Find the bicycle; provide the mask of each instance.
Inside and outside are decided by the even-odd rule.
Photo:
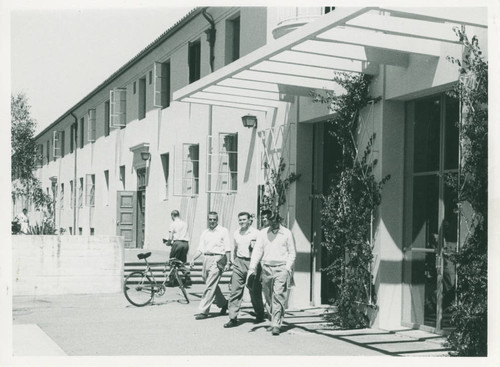
[[[128,275],[125,280],[123,290],[126,298],[133,306],[141,307],[151,303],[156,295],[160,296],[164,296],[169,280],[173,279],[177,281],[178,285],[182,292],[187,303],[190,302],[183,282],[179,274],[179,269],[186,273],[185,267],[183,262],[174,258],[167,260],[163,269],[163,273],[166,274],[165,279],[162,283],[157,282],[154,276],[147,258],[151,256],[151,252],[137,254],[137,256],[140,260],[144,260],[146,264],[146,269],[142,271],[135,271]]]

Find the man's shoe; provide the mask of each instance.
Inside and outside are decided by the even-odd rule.
[[[195,318],[196,320],[200,320],[208,318],[208,315],[203,313],[196,315]]]
[[[272,335],[276,336],[280,334],[280,329],[277,327],[273,327],[271,331],[272,333]]]
[[[227,303],[226,305],[222,307],[220,311],[220,315],[226,315],[227,313],[228,307]]]
[[[230,319],[229,322],[228,322],[223,325],[225,329],[226,328],[230,328],[235,327],[238,325],[237,320],[238,319]]]

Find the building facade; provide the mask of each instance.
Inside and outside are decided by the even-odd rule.
[[[232,232],[237,229],[237,213],[245,210],[257,216],[269,178],[284,162],[284,174],[297,173],[301,177],[289,187],[282,213],[296,240],[295,288],[291,291],[289,305],[293,307],[330,303],[331,291],[321,270],[329,257],[321,245],[320,204],[313,195],[326,192],[332,169],[333,144],[324,127],[331,114],[327,106],[313,102],[311,92],[342,91],[332,80],[335,71],[372,74],[371,94],[382,99],[361,112],[356,139],[362,150],[368,137],[376,133],[372,159],[377,159],[376,176],[392,175],[383,190],[382,203],[373,222],[374,278],[378,310],[374,326],[388,329],[408,326],[445,333],[448,319],[444,312],[442,290],[456,281],[452,268],[442,266],[445,240],[457,251],[457,226],[442,177],[458,170],[458,138],[455,123],[459,117],[459,105],[444,94],[458,79],[458,70],[445,57],[461,58],[463,49],[452,27],[464,27],[470,36],[476,35],[483,51],[487,56],[487,10],[482,8],[424,9],[368,8],[303,8],[211,7],[194,9],[35,138],[43,158],[37,173],[45,189],[56,197],[56,226],[69,235],[123,235],[127,248],[164,249],[161,239],[166,236],[171,210],[178,209],[188,223],[193,249],[205,225],[208,211],[218,211],[221,223]],[[444,222],[450,229],[446,240],[439,233]]]

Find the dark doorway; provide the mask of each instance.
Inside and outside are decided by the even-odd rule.
[[[322,194],[326,195],[330,192],[332,181],[340,172],[342,165],[342,148],[330,132],[330,126],[328,122],[323,122],[316,125],[316,149],[320,150],[318,162],[315,166],[317,171],[317,175],[319,182],[317,182],[318,190]],[[330,305],[337,296],[337,290],[331,280],[333,275],[328,273],[324,270],[322,270],[321,277],[321,303]],[[331,264],[334,259],[335,255],[331,253],[322,245],[318,250],[320,253],[320,265],[321,269],[327,268]]]

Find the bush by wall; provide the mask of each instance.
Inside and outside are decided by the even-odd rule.
[[[337,307],[337,311],[327,319],[339,328],[362,328],[370,325],[369,309],[375,309],[376,296],[374,291],[371,271],[373,256],[371,225],[374,219],[374,214],[381,201],[381,190],[389,175],[378,182],[373,174],[377,161],[370,158],[375,135],[371,136],[361,158],[358,157],[358,144],[353,137],[352,133],[361,110],[370,103],[375,103],[379,100],[369,96],[370,76],[338,73],[334,79],[338,83],[348,92],[340,96],[330,93],[325,96],[316,95],[316,101],[327,103],[335,113],[333,118],[326,125],[327,133],[333,136],[341,148],[342,156],[334,163],[336,173],[331,181],[328,193],[322,196],[322,226],[323,232],[322,245],[330,252],[333,262],[323,269],[336,289],[336,296],[333,302]]]
[[[478,40],[474,37],[470,42],[463,28],[455,28],[456,33],[465,48],[461,61],[450,57],[450,61],[458,66],[460,75],[458,83],[450,94],[461,102],[461,118],[458,123],[460,144],[460,168],[458,181],[453,182],[458,194],[457,210],[462,218],[461,225],[465,225],[466,236],[462,239],[459,251],[454,258],[457,268],[458,279],[457,290],[457,300],[451,307],[451,323],[455,327],[447,339],[447,345],[455,351],[451,355],[462,356],[487,356],[487,280],[488,244],[487,240],[488,226],[488,94],[488,65],[482,55]],[[472,206],[472,214],[463,209],[468,206]]]

